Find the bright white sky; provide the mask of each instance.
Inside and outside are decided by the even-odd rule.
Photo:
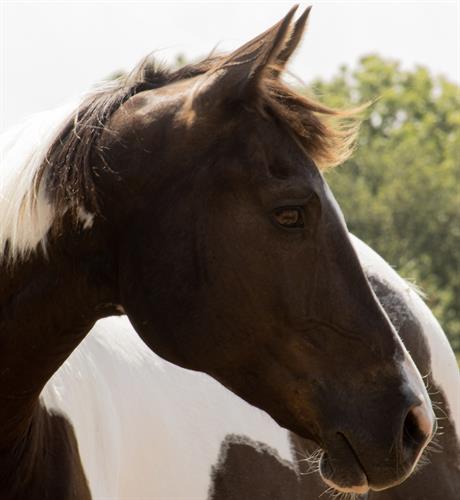
[[[224,2],[84,1],[24,2],[1,0],[1,56],[0,76],[1,130],[31,113],[53,107],[89,88],[92,84],[118,69],[129,69],[148,52],[155,50],[158,58],[167,61],[182,53],[189,59],[208,54],[217,43],[220,50],[233,49],[263,31],[281,18],[295,2],[291,0],[272,2]],[[334,1],[316,0],[310,17],[308,33],[291,66],[291,70],[307,82],[317,76],[330,77],[342,63],[353,64],[363,54],[373,52],[402,61],[404,68],[422,64],[460,84],[460,4],[459,0],[443,1]]]

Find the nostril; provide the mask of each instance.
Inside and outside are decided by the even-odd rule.
[[[404,422],[402,440],[403,450],[407,452],[418,453],[425,444],[426,444],[432,433],[433,427],[433,422],[422,405],[418,405],[411,408],[407,414]]]
[[[410,413],[417,422],[420,430],[427,438],[431,436],[433,431],[434,421],[433,419],[427,411],[426,407],[422,404],[412,407],[409,413]]]

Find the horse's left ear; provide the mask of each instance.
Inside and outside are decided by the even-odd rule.
[[[241,47],[219,62],[217,66],[208,71],[197,83],[192,96],[192,107],[196,112],[199,108],[201,112],[211,111],[220,103],[226,101],[247,99],[256,94],[259,83],[265,70],[270,67],[275,74],[284,66],[300,41],[311,8],[309,6],[295,24],[291,26],[292,19],[298,7],[296,4],[282,20],[266,31]]]

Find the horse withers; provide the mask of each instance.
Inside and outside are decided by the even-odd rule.
[[[156,70],[152,64],[143,64],[126,79],[93,93],[72,112],[52,141],[31,145],[30,136],[8,135],[4,147],[0,204],[3,219],[0,231],[1,270],[0,404],[0,491],[2,498],[89,498],[71,427],[40,404],[39,395],[45,384],[101,317],[125,312],[146,344],[165,359],[186,368],[206,372],[248,402],[268,412],[281,425],[322,447],[321,474],[325,482],[341,492],[364,493],[396,486],[410,475],[435,430],[435,419],[422,378],[370,286],[354,250],[339,209],[320,171],[345,159],[351,150],[356,130],[333,125],[327,118],[352,120],[352,116],[324,106],[289,89],[279,77],[302,35],[309,9],[294,23],[295,7],[279,23],[229,55],[214,58],[171,72]],[[45,117],[40,126],[51,131]]]

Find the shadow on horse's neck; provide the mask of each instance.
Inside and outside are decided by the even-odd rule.
[[[99,318],[118,313],[117,306],[116,268],[113,257],[104,250],[95,230],[90,232],[69,227],[66,223],[60,237],[50,241],[46,258],[39,250],[24,261],[18,261],[13,264],[0,264],[0,358],[0,427],[2,431],[0,438],[0,450],[8,447],[27,433],[37,408],[40,393],[47,381],[76,347]]]

